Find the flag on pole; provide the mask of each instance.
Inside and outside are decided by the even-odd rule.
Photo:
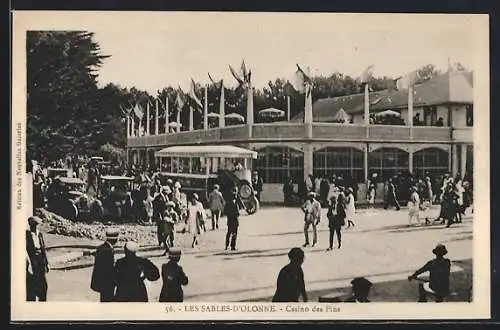
[[[230,71],[233,76],[238,82],[241,85],[245,84],[244,83],[244,81],[240,76],[231,66],[230,64],[229,67]]]
[[[185,103],[183,96],[183,92],[181,88],[179,86],[177,93],[176,99],[176,103],[178,111],[179,112],[181,112],[184,107]]]
[[[208,76],[211,82],[215,87],[216,85],[216,88],[222,88],[223,85],[222,80],[222,79],[218,82],[216,82],[211,76],[209,72],[208,75]]]
[[[122,114],[125,117],[129,117],[132,110],[132,108],[128,108],[124,107],[121,103],[119,106]]]
[[[297,63],[297,70],[295,73],[294,79],[291,83],[292,87],[296,90],[301,93],[305,93],[306,91],[306,84],[311,84],[312,80],[308,73],[306,73]]]
[[[370,65],[365,69],[359,78],[360,82],[362,83],[366,83],[373,77],[374,65]]]
[[[398,90],[405,90],[409,89],[409,87],[414,85],[419,76],[417,69],[399,78],[396,82],[396,86]]]
[[[196,85],[193,79],[191,79],[191,84],[189,94],[188,94],[192,100],[193,100],[197,107],[200,112],[201,110],[199,109],[203,108],[203,106],[201,102],[197,96],[195,90]]]
[[[134,113],[139,120],[143,120],[142,119],[144,115],[144,111],[141,106],[137,103],[136,104],[133,110],[134,112]]]

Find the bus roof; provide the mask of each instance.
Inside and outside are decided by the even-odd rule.
[[[101,176],[101,179],[106,180],[116,180],[129,181],[133,181],[134,179],[133,177],[121,176],[115,176],[109,175],[107,176]]]
[[[236,158],[250,158],[257,159],[257,152],[255,151],[239,147],[228,145],[198,145],[196,146],[174,146],[165,148],[155,153],[155,157],[206,157],[208,158],[213,157]]]

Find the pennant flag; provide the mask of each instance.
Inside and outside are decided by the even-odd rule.
[[[183,93],[182,89],[179,86],[177,93],[176,100],[177,108],[179,112],[184,108],[185,102],[182,95]]]
[[[238,82],[241,85],[245,84],[244,83],[243,79],[239,76],[239,75],[231,66],[230,64],[229,67],[230,71],[233,76]]]
[[[209,78],[212,84],[218,88],[222,88],[223,84],[223,80],[222,79],[218,82],[216,82],[211,76],[209,72],[208,74]]]
[[[203,107],[203,106],[201,102],[197,96],[195,90],[195,83],[193,79],[191,79],[191,85],[189,93],[190,98],[194,101],[199,111],[201,107],[202,109]]]
[[[122,115],[125,117],[128,117],[130,114],[132,110],[132,108],[126,108],[122,106],[122,104],[119,105]]]
[[[246,65],[245,64],[244,60],[242,60],[241,69],[241,75],[245,83],[250,84],[251,76],[251,70],[247,69]]]
[[[362,83],[366,83],[373,77],[374,65],[370,65],[370,66],[366,68],[359,78],[360,82]]]
[[[399,90],[405,90],[414,85],[419,76],[418,72],[419,71],[415,70],[397,79],[396,84],[396,88]]]
[[[144,111],[141,106],[137,103],[136,104],[133,111],[134,111],[134,113],[139,120],[141,120],[142,119],[144,115]]]
[[[305,86],[306,84],[310,84],[312,81],[309,75],[297,64],[297,70],[295,73],[294,79],[291,83],[291,84],[293,88],[303,94],[306,90]]]

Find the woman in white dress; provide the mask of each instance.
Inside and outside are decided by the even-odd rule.
[[[201,232],[201,225],[205,218],[204,209],[202,204],[199,200],[198,196],[195,192],[192,196],[191,203],[189,203],[187,213],[187,221],[188,229],[189,233],[193,236],[192,247],[194,248],[198,243],[198,236]]]
[[[409,222],[408,226],[411,226],[415,221],[415,223],[419,223],[420,222],[419,218],[420,202],[420,198],[417,191],[418,191],[417,187],[413,186],[410,190],[411,193],[410,197],[410,201],[408,202]]]
[[[355,203],[354,198],[353,189],[354,188],[350,187],[347,189],[346,198],[346,216],[348,223],[347,228],[352,227],[350,226],[355,226],[355,224],[353,220],[355,213]]]

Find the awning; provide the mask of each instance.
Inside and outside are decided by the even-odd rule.
[[[236,158],[250,158],[257,159],[257,152],[243,148],[238,147],[234,146],[220,145],[200,145],[198,146],[174,146],[165,148],[155,153],[155,157],[213,157]]]

